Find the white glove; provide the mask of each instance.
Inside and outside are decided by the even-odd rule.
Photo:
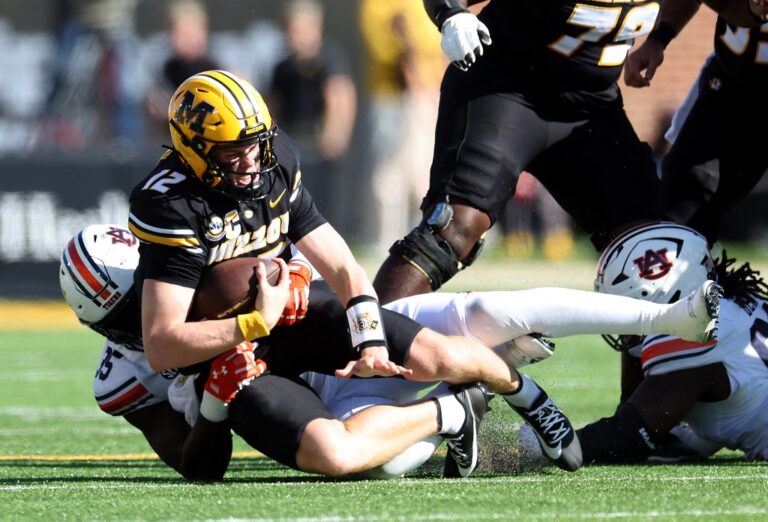
[[[475,15],[468,12],[460,12],[448,18],[443,24],[441,30],[442,35],[441,44],[442,49],[453,65],[465,72],[483,53],[483,46],[489,46],[492,42],[488,28]]]

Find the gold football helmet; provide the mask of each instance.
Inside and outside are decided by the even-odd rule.
[[[239,200],[250,200],[262,198],[267,194],[277,162],[274,152],[272,140],[276,132],[276,126],[262,97],[249,82],[229,72],[218,70],[211,70],[194,75],[182,83],[174,93],[169,106],[170,132],[174,148],[204,184],[213,189]],[[233,183],[227,178],[243,174],[227,170],[212,158],[212,151],[218,146],[233,146],[246,145],[257,142],[260,149],[260,169],[251,183],[244,186]]]

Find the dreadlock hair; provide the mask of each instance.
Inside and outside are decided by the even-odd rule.
[[[717,282],[722,286],[724,297],[731,299],[742,308],[750,313],[754,311],[758,299],[768,299],[768,286],[760,276],[760,272],[750,267],[748,261],[737,268],[732,268],[736,261],[735,258],[728,258],[727,252],[723,249],[721,257],[715,260],[715,266],[714,270],[717,276]]]

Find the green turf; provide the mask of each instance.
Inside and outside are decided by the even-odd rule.
[[[413,478],[387,482],[364,481],[356,482],[334,481],[295,472],[262,458],[234,459],[223,484],[195,485],[186,483],[156,460],[44,461],[42,455],[112,455],[150,451],[141,436],[123,421],[100,413],[89,390],[102,346],[99,337],[88,332],[40,332],[0,333],[0,455],[38,455],[38,459],[0,463],[0,520],[194,520],[231,519],[316,521],[393,520],[447,521],[572,519],[671,520],[765,520],[767,516],[768,465],[743,462],[736,453],[723,452],[705,465],[588,467],[572,474],[549,467],[525,471],[501,458],[515,440],[513,425],[518,420],[497,398],[481,437],[485,446],[481,468],[470,480],[443,480],[438,456]],[[558,341],[555,357],[529,370],[556,398],[578,425],[611,412],[617,399],[617,357],[598,337],[584,337]],[[494,467],[507,470],[496,474],[488,470]],[[248,449],[241,442],[235,449]]]

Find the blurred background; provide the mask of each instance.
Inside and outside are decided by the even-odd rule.
[[[126,223],[128,192],[155,164],[168,140],[166,107],[171,94],[182,80],[200,70],[223,67],[247,78],[263,93],[279,126],[300,143],[304,178],[324,215],[345,235],[357,253],[377,264],[390,244],[419,221],[418,204],[426,189],[440,79],[446,65],[439,46],[439,35],[416,0],[37,0],[3,0],[0,4],[0,186],[0,298],[59,298],[57,271],[59,253],[72,233],[93,222]],[[711,47],[715,16],[705,8],[667,51],[666,60],[649,90],[623,88],[627,109],[639,135],[662,153],[662,135],[678,103],[683,99]],[[512,205],[490,240],[498,259],[536,257],[559,261],[578,254],[585,240],[534,179],[524,179]],[[767,184],[765,180],[727,222],[723,240],[768,245]]]

